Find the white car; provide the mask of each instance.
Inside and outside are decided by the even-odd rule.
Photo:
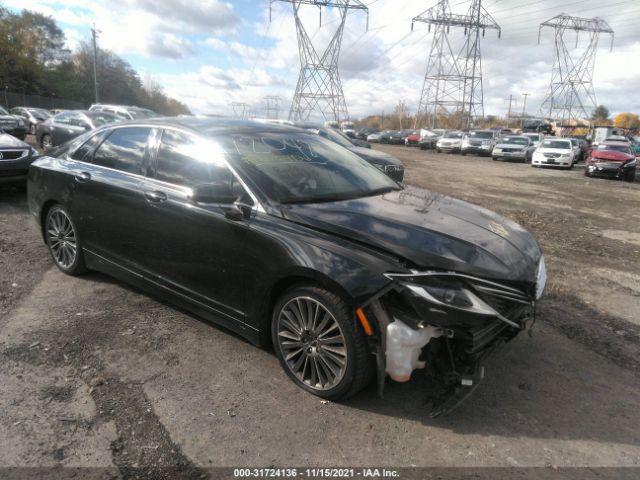
[[[573,168],[575,157],[575,152],[571,140],[567,138],[546,138],[540,145],[533,154],[531,163],[532,167],[540,167],[544,166],[557,167],[569,169]]]
[[[515,135],[503,137],[494,147],[492,153],[493,160],[518,160],[524,162],[529,162],[536,147],[533,144],[530,138],[524,135],[520,136]]]
[[[438,153],[443,152],[460,152],[462,143],[463,136],[463,132],[459,131],[449,131],[442,136],[436,143],[436,149]]]
[[[545,138],[544,134],[540,133],[532,133],[526,132],[528,133],[523,133],[522,136],[525,136],[531,139],[532,142],[535,147],[538,147],[544,139]]]
[[[380,142],[381,132],[375,132],[377,133],[372,133],[368,135],[367,134],[366,140],[367,142],[374,143],[378,143]]]

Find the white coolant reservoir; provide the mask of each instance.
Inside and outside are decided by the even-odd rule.
[[[400,382],[405,382],[409,380],[413,370],[417,368],[425,368],[425,363],[419,360],[421,349],[432,339],[442,335],[441,329],[431,326],[427,326],[415,330],[396,319],[387,326],[386,345],[386,371],[393,380]]]

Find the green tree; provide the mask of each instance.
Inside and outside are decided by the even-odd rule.
[[[603,105],[598,105],[600,106],[597,106],[592,115],[591,119],[595,122],[608,122],[609,120],[610,113],[608,109]]]

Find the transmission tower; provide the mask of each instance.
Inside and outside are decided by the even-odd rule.
[[[540,24],[538,43],[540,43],[540,35],[543,27],[552,27],[555,31],[555,53],[549,91],[541,106],[541,114],[559,122],[563,125],[577,124],[578,119],[589,119],[597,105],[593,83],[593,74],[598,43],[600,33],[610,34],[611,38],[610,50],[613,46],[614,32],[605,20],[597,17],[591,19],[568,16],[564,14],[560,14]],[[588,38],[586,49],[581,55],[571,55],[565,39],[565,34],[568,30],[575,33],[575,48],[578,48],[578,36],[580,32],[587,32]]]
[[[231,105],[233,112],[233,113],[235,117],[243,120],[247,118],[247,115],[249,104],[244,102],[232,102]]]
[[[359,0],[270,0],[270,6],[275,1],[280,1],[292,4],[297,34],[301,68],[289,115],[289,121],[307,121],[312,112],[319,112],[325,120],[342,121],[349,118],[338,70],[338,61],[347,13],[351,10],[363,10],[367,12],[367,28],[368,26],[368,8]],[[324,52],[318,52],[314,46],[304,26],[299,14],[301,5],[310,5],[317,6],[320,10],[320,25],[322,25],[322,7],[329,7],[336,8],[339,13],[339,24],[332,38]]]
[[[280,97],[278,96],[264,96],[265,106],[265,117],[269,119],[279,119]]]
[[[483,38],[487,29],[494,29],[498,31],[498,39],[501,35],[501,28],[481,4],[481,0],[471,0],[469,8],[465,15],[451,13],[451,8],[448,0],[440,0],[437,4],[412,19],[411,30],[416,22],[428,23],[430,32],[432,26],[436,27],[427,63],[421,96],[416,117],[416,125],[423,118],[431,129],[437,127],[438,114],[457,115],[458,128],[469,127],[473,119],[484,118],[481,61],[480,34]],[[451,27],[464,28],[465,41],[461,49],[456,53],[448,37]]]

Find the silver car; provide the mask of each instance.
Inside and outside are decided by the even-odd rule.
[[[493,160],[516,160],[524,162],[530,162],[536,147],[528,136],[507,136],[502,138],[495,146],[492,152],[492,156]]]

